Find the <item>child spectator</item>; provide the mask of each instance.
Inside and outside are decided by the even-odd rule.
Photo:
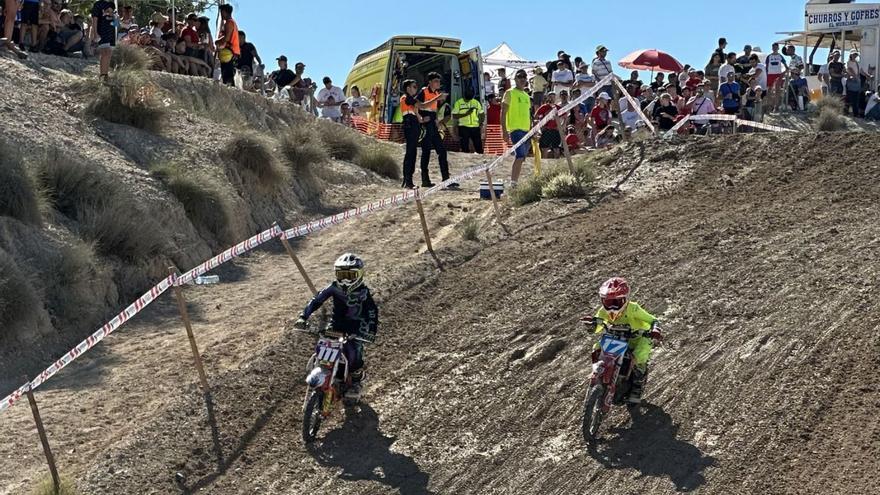
[[[672,103],[672,99],[670,93],[663,93],[653,111],[653,118],[660,130],[667,131],[671,129],[675,124],[675,119],[678,114],[676,106]]]
[[[762,102],[766,93],[761,86],[757,84],[757,78],[753,76],[749,78],[749,88],[746,92],[744,97],[745,101],[744,108],[744,117],[749,120],[761,122],[762,118]]]
[[[362,96],[359,86],[353,85],[350,90],[350,96],[345,100],[350,106],[352,115],[356,116],[367,117],[371,107],[370,102],[366,97]]]
[[[558,153],[561,145],[561,138],[556,119],[550,119],[541,131],[539,142],[539,146],[542,152],[542,157],[549,158],[553,158],[558,157]],[[545,102],[535,113],[534,118],[537,122],[542,119],[552,111],[559,108],[555,101],[555,92],[551,91],[545,95]]]
[[[548,86],[548,82],[544,76],[542,67],[539,66],[534,68],[533,73],[534,74],[530,82],[532,94],[532,105],[535,110],[543,104],[543,98]]]
[[[576,130],[575,126],[568,126],[565,140],[570,154],[575,154],[582,150],[581,143]]]
[[[607,92],[601,92],[597,98],[597,103],[590,113],[590,122],[594,135],[594,142],[595,140],[595,136],[609,125],[612,117],[609,106],[612,97]]]
[[[807,80],[801,77],[801,72],[800,68],[794,67],[791,70],[791,78],[786,92],[787,96],[787,102],[792,110],[799,111],[803,111],[807,102],[809,101],[809,90]]]
[[[97,41],[99,57],[99,77],[103,80],[107,80],[109,73],[109,66],[113,48],[116,43],[116,29],[114,25],[116,15],[114,3],[106,0],[99,0],[94,3],[91,12],[91,19],[89,40]]]

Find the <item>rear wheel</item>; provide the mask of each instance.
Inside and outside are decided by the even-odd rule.
[[[591,386],[587,393],[584,405],[583,423],[582,428],[585,442],[592,444],[597,440],[599,428],[604,416],[601,405],[605,390],[603,385],[600,384],[595,386]]]
[[[318,432],[323,418],[321,414],[324,394],[322,390],[316,390],[311,393],[304,410],[302,432],[303,439],[305,443],[310,443],[314,441]]]

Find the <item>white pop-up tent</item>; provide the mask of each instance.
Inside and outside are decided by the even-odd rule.
[[[525,60],[510,47],[506,42],[502,43],[487,53],[483,57],[483,68],[484,72],[489,72],[492,76],[492,80],[498,82],[497,71],[500,68],[505,68],[509,78],[512,77],[517,69],[530,69],[539,65],[543,67],[544,63],[532,60]]]

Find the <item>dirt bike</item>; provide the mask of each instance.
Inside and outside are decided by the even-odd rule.
[[[612,405],[621,405],[626,404],[628,408],[633,408],[637,405],[626,402],[632,387],[634,360],[628,341],[641,335],[626,325],[612,325],[598,318],[586,317],[580,321],[595,329],[598,324],[604,325],[604,331],[599,341],[600,346],[598,359],[592,364],[592,373],[590,377],[590,385],[585,398],[582,430],[585,441],[592,443],[597,440],[601,422],[610,411]]]
[[[322,330],[312,332],[308,328],[296,330],[318,336],[314,353],[306,364],[307,377],[305,381],[308,386],[303,405],[303,415],[302,436],[305,443],[314,441],[324,419],[328,418],[341,401],[347,406],[355,405],[358,400],[344,399],[345,392],[351,385],[351,377],[349,373],[349,363],[342,349],[348,341],[353,340],[368,343],[372,342],[352,335],[346,335],[333,331],[329,325]]]

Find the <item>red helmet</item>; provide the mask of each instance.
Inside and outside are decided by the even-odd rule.
[[[623,311],[627,303],[630,290],[629,286],[626,280],[620,277],[613,277],[604,282],[599,290],[600,298],[604,309],[608,312],[612,319],[616,319],[619,314]]]

